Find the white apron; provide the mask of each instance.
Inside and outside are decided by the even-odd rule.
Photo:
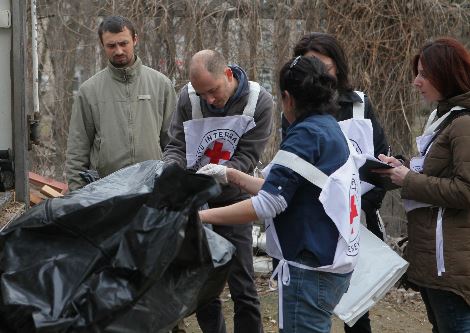
[[[359,251],[361,202],[360,197],[360,183],[358,169],[364,163],[365,159],[356,153],[349,141],[350,155],[346,163],[332,174],[328,176],[311,164],[292,153],[280,150],[276,155],[271,163],[284,166],[293,170],[315,185],[322,189],[319,198],[327,214],[331,218],[339,232],[339,236],[336,248],[333,264],[314,268],[284,259],[274,224],[272,219],[265,220],[267,254],[279,260],[279,264],[274,270],[270,282],[277,276],[279,293],[279,328],[283,329],[283,308],[282,304],[283,290],[283,285],[290,285],[289,265],[304,269],[338,273],[347,273],[353,271],[356,264]]]
[[[353,118],[338,122],[343,132],[351,142],[357,153],[370,156],[374,156],[373,135],[373,127],[370,119],[365,119],[365,102],[364,93],[360,91],[354,91],[361,98],[361,102],[357,102],[353,103]],[[374,188],[374,185],[361,181],[361,194],[363,194]]]
[[[345,134],[358,154],[363,154],[367,156],[374,156],[373,135],[373,130],[372,125],[370,119],[349,119],[342,121],[338,122],[342,130]],[[361,181],[361,195],[371,190],[375,186],[371,184],[363,181]]]
[[[254,82],[249,82],[250,90],[247,104],[242,115],[203,118],[200,105],[200,100],[190,82],[188,85],[188,92],[191,103],[192,111],[192,119],[184,122],[183,124],[185,136],[187,167],[189,169],[197,170],[203,166],[210,163],[217,164],[223,164],[230,160],[234,153],[241,137],[247,132],[256,126],[253,118],[260,90],[259,84]]]
[[[449,117],[452,111],[465,109],[462,107],[456,106],[437,120],[435,120],[437,114],[437,110],[434,110],[429,117],[426,124],[425,129],[422,135],[417,137],[416,140],[419,156],[413,157],[410,162],[410,172],[422,173],[424,161],[429,150],[432,144],[429,144],[433,139],[436,134],[436,130],[441,123],[448,117]],[[445,209],[445,208],[439,206],[436,228],[436,257],[438,276],[442,276],[442,273],[445,272],[445,268],[443,252],[443,244],[442,219]],[[418,208],[428,207],[432,207],[433,205],[412,200],[404,199],[403,202],[405,211],[408,212]]]
[[[373,127],[370,119],[365,119],[365,100],[364,93],[360,91],[355,91],[362,101],[353,103],[353,118],[338,122],[343,132],[356,150],[358,154],[363,154],[367,157],[374,157],[374,148]],[[374,188],[374,185],[364,181],[361,181],[361,196]],[[386,238],[385,227],[378,210],[375,211],[379,222],[379,227],[383,235],[384,239]]]
[[[362,102],[357,102],[353,103],[353,119],[364,119],[365,117],[365,96],[364,92],[360,91],[353,91],[360,97],[361,101]]]

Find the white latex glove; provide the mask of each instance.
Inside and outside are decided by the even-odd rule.
[[[222,184],[226,184],[228,183],[227,174],[227,167],[223,166],[224,165],[211,164],[207,164],[201,168],[195,173],[199,174],[203,174],[207,175],[212,176],[220,183]]]

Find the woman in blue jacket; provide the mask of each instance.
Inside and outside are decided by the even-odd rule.
[[[363,101],[356,91],[353,90],[350,78],[347,57],[339,41],[331,34],[319,32],[313,32],[303,36],[296,44],[293,51],[294,55],[313,56],[319,58],[325,65],[329,73],[337,78],[338,103],[340,107],[339,111],[336,115],[336,120],[341,121],[354,118],[353,108],[355,104],[362,105],[363,109],[363,114],[361,118],[370,119],[373,129],[373,136],[374,156],[381,154],[387,154],[389,147],[382,127],[375,116],[372,105],[368,96],[364,94]],[[383,225],[379,217],[378,212],[385,194],[385,190],[376,187],[362,195],[361,207],[365,215],[367,228],[383,241],[384,239],[384,232]],[[351,327],[345,324],[344,329],[346,333],[368,333],[372,332],[368,311]],[[284,136],[287,131],[288,123],[284,117],[282,119],[282,132]]]
[[[298,263],[303,267],[316,268],[333,264],[339,234],[338,229],[325,211],[319,199],[321,189],[308,181],[290,168],[274,163],[265,179],[256,178],[231,168],[227,168],[221,165],[207,165],[198,172],[213,175],[223,183],[231,183],[254,195],[252,198],[229,206],[200,211],[201,222],[215,224],[224,224],[249,223],[256,220],[273,218],[282,253],[286,261]],[[345,164],[349,157],[349,149],[346,139],[333,115],[339,109],[334,99],[336,79],[328,74],[322,62],[316,58],[300,56],[286,63],[281,70],[279,79],[284,115],[291,125],[287,134],[281,144],[281,150],[294,154],[329,176]],[[290,282],[284,286],[280,314],[284,322],[282,332],[329,332],[331,327],[331,317],[333,310],[348,287],[352,272],[342,274],[301,268],[289,264]]]

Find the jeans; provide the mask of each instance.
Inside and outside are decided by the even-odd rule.
[[[246,225],[220,226],[213,226],[214,231],[231,242],[236,248],[236,255],[233,260],[230,270],[228,280],[228,284],[231,296],[234,303],[234,333],[262,333],[263,331],[259,299],[257,293],[254,278],[252,238],[252,225]],[[205,333],[225,333],[226,329],[224,317],[222,311],[222,304],[220,299],[215,299],[210,303],[203,307],[197,310],[196,315],[201,330]]]
[[[470,333],[470,307],[461,296],[449,291],[435,289],[420,287],[420,292],[423,300],[426,307],[428,318],[433,327],[432,330],[433,333]]]
[[[290,277],[290,284],[287,286],[283,286],[283,304],[284,328],[280,331],[283,333],[329,333],[331,328],[331,318],[334,308],[339,302],[344,293],[347,291],[352,273],[340,274],[301,269],[294,266],[289,265]],[[318,262],[313,254],[307,251],[304,251],[293,261],[312,267],[318,266]]]

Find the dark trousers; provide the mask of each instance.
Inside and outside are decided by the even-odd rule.
[[[254,280],[254,276],[252,246],[252,225],[238,225],[234,226],[213,226],[214,231],[231,242],[235,246],[237,251],[232,264],[228,279],[228,284],[231,296],[234,303],[234,333],[262,333],[263,331],[260,309],[260,304]],[[222,311],[222,304],[220,299],[216,299],[207,305],[197,310],[196,315],[201,330],[205,333],[225,333],[226,329],[224,317]]]
[[[344,324],[344,331],[347,333],[370,333],[372,332],[370,322],[369,316],[369,312],[366,312],[363,316],[359,318],[357,322],[351,327],[347,326],[349,325]]]
[[[367,227],[374,235],[383,240],[383,234],[380,228],[380,222],[377,215],[377,208],[369,206],[364,199],[362,202],[362,207],[366,217],[366,221]],[[367,312],[351,327],[347,326],[349,325],[344,324],[344,331],[347,333],[372,333],[369,316],[369,312]]]
[[[461,296],[449,291],[435,289],[420,287],[420,292],[427,311],[428,318],[432,326],[432,333],[466,333],[470,332],[470,306]]]

